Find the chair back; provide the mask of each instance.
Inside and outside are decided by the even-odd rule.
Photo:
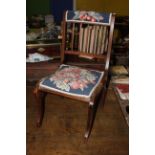
[[[111,13],[99,13],[91,11],[66,11],[64,14],[62,26],[62,37],[61,58],[61,62],[63,63],[70,62],[70,64],[74,64],[76,65],[81,64],[81,66],[86,67],[90,66],[90,64],[93,64],[93,67],[98,65],[98,69],[103,70],[108,70],[109,66],[110,57],[112,48],[112,42],[114,26],[115,18],[115,14]]]

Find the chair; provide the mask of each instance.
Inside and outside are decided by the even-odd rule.
[[[37,100],[38,109],[37,120],[37,126],[41,126],[44,114],[45,98],[48,93],[54,94],[84,102],[84,103],[88,103],[88,117],[85,134],[84,135],[86,141],[90,135],[92,129],[97,107],[100,98],[102,98],[101,102],[104,102],[108,86],[109,76],[108,72],[109,70],[109,64],[112,47],[113,31],[114,30],[115,14],[111,13],[100,13],[89,11],[66,11],[63,16],[62,29],[61,61],[62,65],[52,74],[40,80],[37,84],[34,90],[35,95]]]

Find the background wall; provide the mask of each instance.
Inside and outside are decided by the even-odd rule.
[[[26,15],[29,16],[36,14],[49,14],[50,12],[50,0],[26,0]]]
[[[129,15],[129,0],[90,0],[92,1],[88,0],[77,0],[77,2],[76,6],[77,10],[90,10],[99,11],[110,12],[114,12],[118,14],[119,15]]]
[[[97,11],[114,12],[118,14],[116,15],[129,15],[129,0],[76,0],[76,6],[77,10],[92,10]],[[49,14],[50,12],[50,0],[26,0],[26,11],[27,16],[30,16],[36,14]]]

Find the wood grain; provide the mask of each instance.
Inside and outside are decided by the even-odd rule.
[[[99,105],[91,135],[91,137],[87,143],[84,142],[83,134],[85,129],[86,122],[87,116],[87,104],[81,104],[77,101],[65,98],[50,94],[46,98],[46,111],[43,123],[40,129],[36,127],[36,115],[37,109],[35,104],[35,100],[33,94],[33,86],[27,86],[27,120],[27,155],[128,155],[129,153],[128,131],[128,127],[124,119],[116,97],[113,90],[110,88],[108,91],[107,97],[104,106],[101,104]]]

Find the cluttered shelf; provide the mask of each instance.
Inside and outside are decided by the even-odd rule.
[[[115,66],[111,67],[111,83],[118,99],[119,104],[124,117],[128,125],[129,125],[129,69],[121,65],[119,66]]]
[[[53,15],[33,15],[35,16],[27,17],[26,24],[26,54],[27,62],[34,62],[47,61],[59,56],[60,56],[60,50],[61,40],[57,37],[61,34],[60,28],[61,27],[55,24]]]
[[[46,40],[46,42],[37,43],[36,41],[30,43],[26,45],[26,78],[27,82],[38,82],[36,81],[43,77],[46,76],[56,69],[60,63],[60,48],[61,44],[59,40],[52,42],[52,40],[50,40],[49,44]]]
[[[129,64],[129,17],[127,16],[117,16],[116,19],[115,27],[114,31],[113,48],[113,52],[112,56],[113,64],[116,65],[123,65],[128,66]]]
[[[120,107],[121,110],[127,124],[129,125],[129,17],[127,16],[117,16],[116,19],[114,32],[113,45],[113,49],[111,63],[111,83],[119,103]]]
[[[28,83],[31,82],[36,82],[41,78],[49,74],[57,68],[60,63],[60,55],[61,39],[58,38],[61,32],[60,31],[60,26],[56,25],[54,21],[54,19],[52,15],[44,15],[46,16],[40,15],[33,15],[35,16],[27,17],[26,26],[26,79]]]
[[[59,57],[60,59],[60,50],[61,42],[57,39],[58,40],[54,39],[56,40],[51,40],[35,41],[37,40],[33,41],[27,41],[26,46],[26,59],[27,57],[26,61],[29,62],[37,62],[51,60]]]

